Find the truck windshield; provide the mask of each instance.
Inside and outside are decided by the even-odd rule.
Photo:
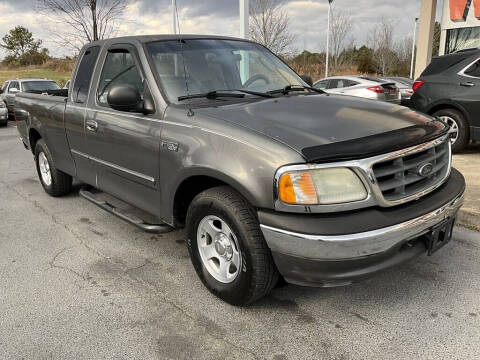
[[[23,90],[24,92],[33,91],[41,91],[56,90],[61,89],[59,85],[53,81],[25,81],[27,82],[22,82]]]
[[[188,86],[188,95],[209,93],[216,91],[227,91],[244,90],[264,93],[270,91],[284,88],[289,85],[298,86],[306,86],[299,76],[277,57],[265,48],[257,44],[244,41],[213,39],[187,39],[181,41],[175,40],[152,42],[147,44],[147,49],[161,84],[170,101],[177,103],[178,99],[187,95],[187,84]]]

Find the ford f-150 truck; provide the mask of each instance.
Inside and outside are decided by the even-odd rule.
[[[201,280],[212,293],[234,305],[248,304],[265,295],[275,286],[281,275],[289,283],[323,287],[345,285],[384,270],[419,255],[431,255],[450,240],[457,212],[463,201],[465,182],[461,174],[451,167],[451,147],[448,125],[439,120],[397,105],[338,95],[329,95],[310,87],[308,79],[297,74],[266,48],[253,42],[227,37],[173,35],[125,37],[90,43],[83,48],[74,69],[70,89],[51,91],[50,95],[27,93],[16,96],[16,117],[23,144],[33,152],[39,177],[45,191],[52,196],[62,196],[72,191],[72,177],[86,184],[79,193],[103,208],[149,231],[164,232],[186,227],[187,244],[193,265]],[[151,220],[123,213],[100,196],[107,194],[149,215]]]

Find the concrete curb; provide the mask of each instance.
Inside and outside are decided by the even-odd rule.
[[[478,231],[480,231],[480,212],[466,208],[461,208],[458,214],[458,221],[457,219],[458,224],[468,228],[474,229]]]

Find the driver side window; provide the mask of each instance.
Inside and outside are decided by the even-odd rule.
[[[108,92],[113,85],[131,85],[136,87],[143,99],[143,82],[132,55],[128,50],[116,49],[113,51],[108,51],[100,79],[98,89],[98,103],[102,105],[107,105],[107,98]]]
[[[9,91],[10,93],[12,89],[16,89],[19,90],[19,83],[15,81],[14,81],[12,82],[11,82],[9,87]]]

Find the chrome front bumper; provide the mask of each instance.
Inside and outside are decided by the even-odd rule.
[[[358,259],[382,253],[427,233],[436,225],[446,219],[455,217],[463,203],[464,192],[441,207],[433,211],[416,218],[391,226],[375,230],[360,233],[330,236],[303,234],[260,224],[264,236],[272,252],[313,260],[343,260]]]

